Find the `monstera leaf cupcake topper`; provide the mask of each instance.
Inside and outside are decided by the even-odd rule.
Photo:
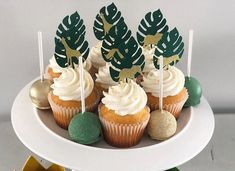
[[[118,48],[120,53],[115,52],[113,60],[111,61],[110,72],[112,79],[117,82],[123,81],[127,81],[129,79],[133,79],[140,75],[141,74],[145,64],[144,57],[142,53],[142,49],[138,46],[138,44],[134,38],[132,37],[126,42],[128,43],[123,42]]]
[[[184,43],[182,42],[182,38],[179,34],[178,30],[176,28],[172,29],[174,30],[168,31],[169,27],[168,27],[166,19],[163,16],[163,15],[159,8],[157,11],[147,13],[143,19],[142,19],[138,28],[137,37],[138,42],[143,48],[152,49],[150,48],[155,48],[154,60],[154,64],[157,69],[159,69],[159,63],[160,65],[159,58],[161,54],[163,57],[163,62],[164,68],[166,68],[167,69],[169,65],[173,65],[177,63],[180,59],[183,53],[184,49]]]
[[[94,33],[97,39],[102,40],[102,44],[101,51],[103,59],[111,64],[109,69],[110,73],[112,79],[117,82],[124,81],[135,78],[140,75],[144,67],[145,62],[144,61],[144,57],[142,54],[142,50],[139,46],[136,40],[131,36],[131,32],[124,21],[124,19],[121,15],[121,12],[117,8],[113,2],[112,4],[108,6],[101,9],[99,14],[97,14],[96,19],[94,23]]]
[[[156,68],[159,69],[159,63],[160,65],[159,58],[161,54],[163,57],[163,67],[166,69],[168,69],[169,65],[175,65],[180,59],[181,58],[184,51],[184,44],[182,40],[182,36],[180,36],[178,30],[175,28],[169,32],[164,33],[162,37],[156,45],[155,43],[155,48],[154,59],[153,61]]]
[[[93,26],[94,33],[97,39],[99,40],[103,40],[105,36],[109,31],[112,27],[112,26],[116,25],[121,22],[124,21],[123,17],[121,16],[121,12],[119,11],[114,3],[113,3],[106,7],[107,6],[105,6],[101,8],[99,14],[97,14],[96,19],[94,23],[94,28]]]
[[[146,17],[142,19],[138,28],[137,37],[138,42],[142,47],[147,48],[151,48],[155,46],[161,38],[164,33],[168,31],[168,25],[166,25],[166,20],[160,10],[159,8],[157,11],[147,13],[145,16]]]
[[[85,26],[83,23],[83,21],[80,16],[76,11],[74,14],[65,17],[62,22],[58,27],[56,34],[55,41],[56,46],[55,49],[55,57],[56,61],[60,67],[64,68],[70,66],[74,68],[74,64],[78,64],[78,59],[81,55],[82,56],[84,60],[88,57],[89,51],[88,43],[85,39]]]
[[[129,40],[131,36],[131,32],[128,28],[124,21],[120,23],[119,24],[112,27],[109,32],[105,37],[102,44],[101,52],[103,57],[105,61],[110,62],[114,56],[115,53],[117,52],[120,58],[124,58],[124,57],[120,52],[118,48],[119,47],[121,43],[125,43]]]

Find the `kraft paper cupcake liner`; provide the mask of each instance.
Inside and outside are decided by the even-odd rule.
[[[100,120],[103,128],[103,134],[105,139],[107,143],[113,146],[118,147],[125,148],[137,145],[141,139],[143,135],[145,129],[147,125],[149,118],[145,121],[143,123],[131,124],[120,124],[112,122],[110,122],[101,117],[100,116]]]
[[[50,103],[53,114],[53,116],[57,124],[64,129],[68,129],[68,126],[70,122],[74,115],[75,115],[80,112],[81,112],[81,107],[65,107],[54,102],[51,97],[51,93],[49,93],[48,98],[49,103]],[[99,103],[100,99],[101,98],[97,98],[97,101],[93,104],[86,104],[86,111],[93,112],[97,110],[97,107]]]

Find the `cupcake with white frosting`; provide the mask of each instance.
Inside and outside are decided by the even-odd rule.
[[[103,95],[103,91],[107,92],[109,87],[112,86],[117,85],[118,83],[114,81],[113,80],[110,75],[109,68],[110,66],[107,62],[106,65],[102,67],[99,68],[98,73],[96,73],[95,87],[96,87],[98,91],[101,95],[102,97]]]
[[[58,65],[55,59],[55,58],[53,54],[52,58],[49,59],[49,64],[47,68],[47,73],[50,79],[57,78],[59,77],[64,70],[66,70],[66,68],[63,68]],[[92,66],[91,62],[89,58],[87,58],[85,62],[83,64],[84,69],[88,71],[90,71],[90,70]],[[79,65],[75,65],[75,68],[79,67],[77,66]]]
[[[95,78],[95,73],[97,73],[99,68],[105,66],[106,64],[106,63],[102,56],[101,51],[102,42],[98,42],[96,46],[95,44],[95,46],[91,48],[89,56],[90,61],[91,59],[92,66],[90,72],[93,78]]]
[[[147,96],[143,89],[137,84],[131,80],[127,83],[123,82],[115,86],[109,87],[108,92],[104,92],[104,97],[99,107],[99,117],[102,124],[104,137],[109,144],[113,146],[127,148],[125,147],[130,147],[136,145],[140,140],[146,127],[150,117],[149,108],[145,105],[147,105]]]
[[[164,70],[163,73],[163,109],[168,111],[173,114],[177,119],[183,107],[183,106],[186,101],[188,97],[188,93],[186,89],[184,87],[185,79],[184,75],[180,70],[173,66],[169,66],[168,70]],[[143,82],[140,83],[147,94],[148,98],[148,106],[150,107],[151,111],[158,110],[159,108],[159,97],[160,92],[159,81],[160,75],[159,70],[153,70],[143,77]]]
[[[54,84],[51,86],[53,90],[48,94],[48,99],[52,109],[54,118],[57,124],[62,127],[62,128],[67,129],[69,123],[73,116],[81,110],[81,93],[80,88],[79,69],[74,69],[70,67],[65,69],[62,73],[59,78],[55,78],[54,80]],[[100,99],[99,95],[94,88],[94,82],[90,74],[85,70],[84,71],[84,94],[86,107],[86,111],[88,111],[92,112],[96,110]]]

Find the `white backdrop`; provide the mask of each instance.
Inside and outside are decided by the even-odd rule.
[[[96,40],[92,29],[94,19],[100,8],[114,1],[120,11],[121,10],[129,27],[135,35],[139,21],[149,11],[153,11],[160,8],[167,20],[170,27],[177,27],[180,32],[183,36],[184,42],[186,43],[184,57],[177,66],[185,72],[186,70],[186,63],[188,36],[188,29],[194,28],[194,40],[193,53],[192,76],[196,77],[202,84],[204,96],[208,99],[211,105],[216,112],[235,112],[235,73],[234,69],[235,59],[235,0],[174,0],[144,0],[140,1],[134,0],[115,0],[111,1],[107,0],[45,0],[9,0],[5,1],[1,0],[0,5],[0,71],[1,77],[0,92],[0,114],[9,114],[14,98],[22,87],[34,78],[39,75],[39,71],[37,41],[37,31],[42,29],[44,48],[45,64],[48,64],[48,60],[52,55],[54,51],[54,38],[57,27],[65,15],[71,14],[77,10],[85,22],[87,29],[87,38],[91,46],[95,44]]]

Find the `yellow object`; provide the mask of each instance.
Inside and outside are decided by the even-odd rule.
[[[27,160],[24,166],[23,167],[22,171],[65,171],[65,168],[61,166],[54,164],[53,164],[48,168],[47,169],[42,166],[33,156],[30,156]]]

